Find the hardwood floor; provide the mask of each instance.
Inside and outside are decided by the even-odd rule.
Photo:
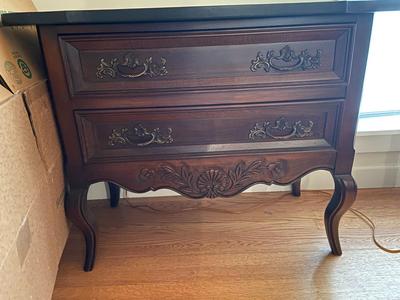
[[[62,258],[54,292],[53,299],[376,299],[400,299],[400,254],[387,254],[376,248],[372,241],[370,229],[359,219],[350,212],[343,217],[341,227],[342,257],[330,256],[323,223],[323,213],[331,192],[314,191],[310,192],[304,191],[299,199],[287,193],[247,193],[233,198],[197,201],[179,197],[121,200],[119,208],[110,208],[107,201],[90,201],[91,207],[97,218],[98,242],[97,258],[94,270],[89,273],[82,272],[83,252],[83,241],[77,230],[72,230]],[[378,238],[385,246],[393,248],[400,247],[400,189],[367,189],[359,191],[358,198],[354,206],[372,218],[376,225]]]

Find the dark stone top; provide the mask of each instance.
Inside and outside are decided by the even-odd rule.
[[[242,5],[205,6],[193,7],[184,7],[133,9],[91,10],[60,11],[44,12],[7,13],[1,16],[3,25],[23,25],[70,24],[111,23],[159,22],[166,21],[187,21],[256,18],[283,16],[293,16],[323,14],[366,13],[378,11],[400,10],[400,0],[333,0],[317,2],[304,2],[306,3],[292,2],[285,3]]]

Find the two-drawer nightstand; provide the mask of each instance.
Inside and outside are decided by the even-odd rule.
[[[83,11],[7,14],[3,16],[3,23],[10,25],[37,24],[48,72],[54,107],[63,144],[69,189],[66,204],[66,214],[84,234],[86,242],[86,258],[84,269],[89,272],[93,267],[95,252],[95,230],[88,216],[86,196],[89,184],[101,181],[109,182],[113,207],[118,204],[119,186],[138,192],[169,188],[191,198],[234,196],[255,183],[276,184],[293,184],[293,193],[299,196],[301,176],[318,169],[329,170],[335,179],[335,191],[325,213],[326,231],[333,255],[341,255],[338,232],[339,220],[356,198],[356,185],[351,175],[354,152],[353,145],[373,17],[372,11],[383,9],[399,9],[399,1],[325,1],[321,2],[231,6],[100,11]]]

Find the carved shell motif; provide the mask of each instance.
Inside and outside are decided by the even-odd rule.
[[[185,195],[195,198],[200,198],[205,197],[209,198],[230,196],[242,190],[256,181],[262,181],[267,183],[271,183],[280,178],[285,174],[286,168],[286,163],[283,159],[273,162],[268,162],[265,160],[256,160],[247,165],[244,161],[239,161],[234,167],[227,169],[219,167],[212,167],[202,170],[193,169],[184,163],[181,167],[168,164],[163,164],[155,169],[142,169],[137,180],[142,183],[146,183],[152,186],[156,183],[163,186],[168,186],[175,189]]]
[[[198,176],[197,183],[197,187],[200,193],[204,194],[208,198],[213,198],[223,194],[225,190],[229,187],[230,181],[223,170],[219,169],[210,169],[205,171]]]

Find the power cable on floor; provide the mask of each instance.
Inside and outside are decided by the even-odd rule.
[[[386,252],[391,253],[400,253],[400,249],[389,249],[385,247],[379,242],[377,240],[375,234],[376,227],[372,220],[370,218],[360,211],[352,208],[348,209],[355,215],[359,218],[371,228],[373,241],[377,247]]]

